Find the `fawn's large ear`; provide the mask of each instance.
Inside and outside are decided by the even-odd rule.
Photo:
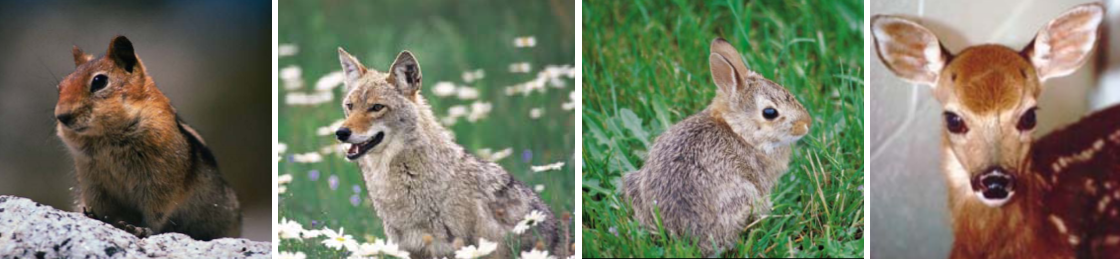
[[[407,96],[412,96],[416,94],[421,87],[422,77],[420,67],[413,54],[406,50],[400,53],[390,68],[390,75],[388,79],[389,82],[395,84],[398,90],[403,94]]]
[[[1076,6],[1050,22],[1040,30],[1034,40],[1023,49],[1022,53],[1027,56],[1035,67],[1041,82],[1051,78],[1068,75],[1084,64],[1097,41],[1099,33],[1099,28],[1104,16],[1104,7],[1099,3],[1090,3]]]
[[[739,52],[729,43],[720,37],[712,41],[710,49],[709,63],[713,81],[719,88],[719,90],[727,94],[732,94],[747,87],[744,83],[743,79],[758,75],[746,67]]]
[[[361,64],[359,60],[352,56],[341,47],[338,48],[338,49],[341,66],[343,70],[345,90],[348,92],[357,85],[357,81],[367,72],[367,68]]]
[[[951,56],[942,46],[937,36],[924,27],[912,21],[900,17],[884,15],[875,15],[871,21],[872,33],[878,56],[885,65],[898,76],[908,82],[934,87],[942,70]]]
[[[86,63],[92,60],[94,56],[87,54],[85,54],[79,47],[75,45],[72,50],[75,64],[76,67]]]
[[[111,42],[106,56],[110,57],[118,66],[126,70],[127,72],[132,73],[139,64],[139,60],[135,53],[132,43],[124,36],[116,36]]]

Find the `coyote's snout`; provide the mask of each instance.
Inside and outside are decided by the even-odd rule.
[[[383,222],[386,235],[416,258],[452,257],[455,250],[462,246],[479,244],[479,238],[499,243],[517,239],[521,247],[511,247],[519,252],[535,248],[548,251],[562,258],[569,254],[565,222],[557,219],[534,191],[515,179],[498,165],[475,158],[454,142],[451,134],[439,124],[425,100],[419,93],[422,81],[419,63],[411,52],[402,51],[386,73],[368,69],[355,58],[340,48],[339,53],[347,92],[341,105],[346,118],[335,134],[337,139],[347,144],[346,157],[357,162],[362,171],[374,208]],[[511,230],[532,211],[539,211],[549,219],[518,235]],[[503,247],[496,252],[497,258],[510,258],[510,250]]]

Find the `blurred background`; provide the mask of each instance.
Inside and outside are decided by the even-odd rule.
[[[297,222],[305,229],[343,229],[360,242],[373,242],[375,237],[385,237],[369,199],[365,184],[356,164],[342,159],[333,133],[343,116],[339,99],[344,95],[337,49],[342,46],[371,70],[386,71],[400,51],[409,50],[417,57],[424,78],[421,93],[430,103],[434,113],[469,152],[485,159],[494,160],[519,180],[536,189],[557,217],[574,209],[574,96],[575,31],[574,2],[565,0],[525,1],[470,0],[466,1],[411,0],[391,1],[300,1],[282,0],[278,2],[279,80],[278,162],[279,174],[294,179],[281,186],[279,197],[279,217]],[[310,257],[336,257],[345,256],[314,241],[281,240],[280,251],[303,251]],[[554,165],[552,170],[532,166]]]
[[[162,92],[169,97],[179,114],[201,133],[216,156],[222,173],[235,189],[243,208],[244,220],[242,236],[257,241],[269,241],[271,230],[271,167],[268,154],[271,128],[270,55],[270,1],[234,1],[203,0],[189,1],[0,1],[0,54],[6,62],[0,62],[0,134],[0,195],[22,196],[60,209],[73,211],[75,178],[72,160],[63,143],[55,135],[54,107],[57,101],[57,82],[75,69],[71,48],[76,45],[98,57],[104,54],[112,37],[119,35],[127,36]]]
[[[931,94],[931,87],[907,84],[889,71],[878,57],[871,57],[870,70],[871,171],[872,193],[871,202],[876,207],[871,211],[872,232],[875,242],[871,243],[872,255],[879,257],[946,258],[953,240],[948,209],[945,176],[941,168],[940,136],[942,107]],[[1022,49],[1046,23],[1078,4],[1094,1],[1076,0],[1049,1],[1027,0],[968,1],[964,0],[942,1],[871,1],[871,14],[895,14],[913,18],[936,34],[950,52],[957,53],[969,46],[987,43],[1003,44],[1014,49]],[[1120,42],[1118,29],[1120,1],[1105,1],[1108,10],[1100,43],[1089,62],[1072,75],[1049,80],[1044,86],[1039,102],[1037,137],[1074,122],[1094,110],[1116,104],[1120,99]]]

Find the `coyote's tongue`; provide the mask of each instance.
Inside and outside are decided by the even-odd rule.
[[[350,147],[347,152],[347,155],[354,155],[358,153],[359,151],[359,144],[350,144]]]

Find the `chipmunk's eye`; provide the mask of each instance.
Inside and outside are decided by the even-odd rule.
[[[768,107],[764,109],[763,108],[762,114],[764,118],[768,120],[772,120],[778,117],[778,115],[779,115],[777,110],[773,108]]]
[[[1026,131],[1034,129],[1036,125],[1036,113],[1037,107],[1033,107],[1023,114],[1020,119],[1018,123],[1017,128],[1021,131]]]
[[[965,122],[961,117],[956,114],[952,112],[945,112],[944,115],[946,122],[946,127],[951,133],[958,134],[967,133],[968,129]]]
[[[90,84],[90,90],[91,92],[95,92],[106,87],[108,83],[108,77],[102,74],[97,74],[99,75],[94,76]]]
[[[369,109],[369,111],[375,112],[380,111],[385,108],[385,106],[381,104],[373,104]]]

